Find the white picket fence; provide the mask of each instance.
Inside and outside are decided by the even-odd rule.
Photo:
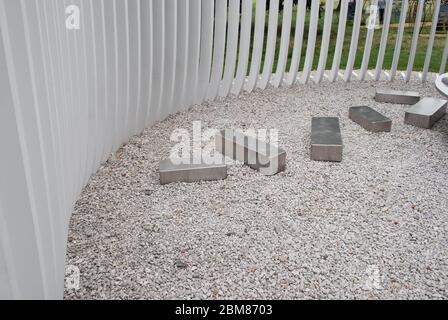
[[[348,0],[343,0],[341,11],[334,11],[335,1],[312,1],[309,21],[305,22],[306,0],[299,0],[296,11],[292,10],[293,0],[284,1],[282,27],[278,34],[279,0],[271,0],[269,9],[263,0],[235,0],[0,0],[0,298],[62,298],[68,225],[75,201],[91,175],[108,156],[133,135],[171,114],[207,100],[265,88],[305,84],[309,81],[344,81],[402,77],[409,81],[413,71],[419,71],[421,80],[426,81],[431,60],[436,24],[432,24],[423,70],[413,70],[424,2],[419,0],[413,37],[406,70],[397,71],[406,15],[401,15],[391,69],[384,70],[383,63],[388,36],[393,1],[387,1],[383,30],[368,29],[365,44],[358,41],[361,28],[365,28],[361,22],[365,1],[358,0],[354,20],[354,33],[346,34]],[[74,5],[80,9],[80,30],[66,29],[66,7]],[[340,14],[331,71],[326,69],[332,22]],[[319,12],[321,5],[324,9],[324,23],[317,70],[313,70],[313,61],[316,49]],[[374,32],[381,32],[381,41],[375,70],[368,70]],[[347,66],[340,70],[344,38],[351,36]],[[359,47],[364,50],[361,67],[355,71],[355,55]],[[444,72],[448,53],[448,40],[444,48],[440,72]],[[437,0],[432,20],[437,21],[440,0]],[[291,32],[293,12],[297,12],[295,32]],[[290,66],[287,70],[290,41],[293,45]],[[303,67],[299,70],[302,49],[306,51]],[[402,1],[402,13],[407,11],[409,0]],[[305,26],[309,22],[307,42],[303,41]],[[278,63],[273,71],[276,54]]]

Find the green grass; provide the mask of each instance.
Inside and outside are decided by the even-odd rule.
[[[428,39],[430,29],[429,25],[421,28],[413,70],[417,71],[422,70],[426,54]],[[405,27],[404,34],[398,67],[398,70],[406,70],[411,46],[413,31],[413,27]],[[436,37],[434,43],[431,61],[429,71],[438,72],[446,40],[446,37]],[[386,70],[390,69],[393,58],[398,27],[391,27],[389,33],[383,65],[382,69]],[[331,69],[336,42],[339,19],[339,12],[334,10],[326,69]],[[341,60],[340,69],[344,69],[347,63],[353,26],[352,21],[347,21],[344,43]],[[374,32],[372,48],[369,61],[369,69],[375,69],[381,39],[382,29],[376,29]],[[362,62],[363,54],[367,32],[364,22],[365,18],[364,16],[359,37],[358,48],[356,54],[354,69],[360,68]],[[318,30],[313,62],[313,69],[316,69],[318,65],[324,24],[324,12],[321,12],[318,24]],[[294,7],[290,39],[287,65],[286,70],[289,70],[293,50],[295,30],[296,7]],[[306,52],[306,46],[308,37],[309,15],[307,11],[306,18],[303,43],[300,62],[299,71],[303,68]],[[282,11],[279,15],[279,21],[277,33],[277,47],[273,69],[274,73],[276,68],[278,57],[281,38],[282,18]],[[267,37],[268,14],[266,12],[265,41]],[[252,37],[255,24],[255,6],[252,24]],[[398,24],[396,16],[392,20],[392,24]],[[438,34],[442,34],[446,35],[446,31],[438,31]],[[263,60],[266,47],[264,43],[263,54]],[[262,61],[261,70],[264,62]]]

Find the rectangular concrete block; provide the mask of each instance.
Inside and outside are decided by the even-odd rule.
[[[159,176],[161,185],[176,182],[192,182],[204,180],[221,180],[227,178],[227,167],[224,163],[214,164],[207,164],[203,163],[197,164],[185,162],[190,162],[190,159],[182,161],[183,163],[177,164],[172,162],[171,159],[161,160],[159,164]]]
[[[216,150],[221,153],[231,158],[242,162],[254,169],[265,175],[273,175],[285,169],[286,165],[286,154],[285,150],[271,144],[264,142],[253,137],[248,136],[236,131],[227,129],[219,132],[215,138]]]
[[[318,161],[334,161],[338,162],[342,161],[342,151],[343,147],[339,123],[339,119],[335,117],[312,117],[311,138],[311,159]]]
[[[386,88],[384,89],[377,89],[375,96],[375,101],[380,102],[386,103],[401,104],[407,104],[411,105],[416,103],[420,100],[420,96],[418,92],[408,91],[399,91]]]
[[[349,108],[349,118],[361,126],[365,129],[372,132],[391,132],[391,127],[392,122],[391,120],[375,110],[367,106],[357,106]]]
[[[415,126],[429,129],[440,119],[446,114],[447,104],[447,100],[436,99],[436,98],[425,97],[420,101],[406,111],[404,123]]]

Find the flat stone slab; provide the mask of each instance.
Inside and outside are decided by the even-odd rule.
[[[338,162],[342,161],[342,151],[343,147],[339,123],[339,119],[336,117],[312,117],[311,136],[311,159],[318,161],[333,161]]]
[[[405,116],[404,123],[415,126],[429,129],[439,120],[446,114],[447,104],[447,100],[425,97],[420,101],[406,111]]]
[[[384,88],[386,89],[377,89],[375,96],[375,101],[384,103],[403,104],[407,104],[412,105],[416,103],[420,100],[420,95],[418,92],[408,91],[400,91]]]
[[[166,159],[159,162],[159,178],[161,184],[165,184],[177,182],[194,182],[204,180],[221,180],[227,178],[227,167],[224,163],[214,164],[207,164],[203,163],[197,164],[192,163],[190,164],[186,163],[190,159],[182,161],[185,163],[176,164],[171,161],[171,159]]]
[[[361,126],[365,129],[372,132],[391,132],[391,127],[392,122],[391,120],[375,110],[367,106],[357,106],[349,108],[349,118]]]
[[[284,170],[286,166],[286,151],[281,148],[246,135],[234,130],[227,129],[225,130],[221,130],[215,137],[216,150],[221,153],[231,158],[242,162],[254,169],[265,175],[273,175]]]

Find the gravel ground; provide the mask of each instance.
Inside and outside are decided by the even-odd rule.
[[[318,299],[387,299],[448,298],[448,171],[446,165],[448,157],[448,116],[437,123],[431,131],[402,124],[407,106],[377,103],[372,99],[376,87],[415,90],[424,95],[440,97],[431,83],[423,85],[417,81],[408,84],[398,81],[391,84],[367,82],[311,84],[289,88],[273,89],[207,103],[172,116],[134,137],[103,165],[85,188],[77,204],[70,224],[67,263],[80,268],[80,286],[79,290],[65,289],[65,299],[131,299],[138,298],[161,299]],[[168,157],[171,146],[170,135],[175,128],[192,129],[192,121],[201,120],[203,128],[277,128],[281,145],[287,152],[287,167],[285,172],[268,177],[238,163],[231,162],[228,179],[221,181],[158,185],[158,160]],[[336,116],[340,117],[344,148],[343,163],[314,162],[309,155],[311,116]],[[393,120],[392,133],[370,133],[348,119],[348,108],[355,105],[370,105]]]

